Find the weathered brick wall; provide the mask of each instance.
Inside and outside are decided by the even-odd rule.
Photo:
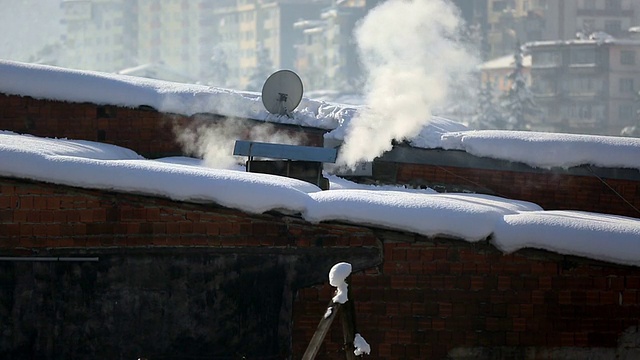
[[[149,108],[128,108],[112,106],[102,106],[86,103],[75,103],[35,99],[34,98],[0,94],[0,130],[8,130],[40,136],[96,141],[113,144],[131,149],[147,157],[158,157],[178,155],[185,153],[176,139],[176,130],[210,125],[224,121],[239,123],[248,130],[246,134],[240,136],[249,139],[248,128],[264,122],[236,119],[227,119],[211,114],[198,114],[190,117],[174,114],[165,114]],[[270,124],[274,131],[283,132],[299,139],[309,146],[322,146],[324,130],[285,125]]]
[[[339,246],[376,246],[375,238],[368,229],[351,226],[335,225],[312,225],[305,222],[265,215],[250,215],[242,212],[213,205],[200,205],[183,203],[159,198],[138,196],[92,190],[86,190],[40,183],[0,178],[0,249],[17,249],[118,246],[272,246],[280,247]]]
[[[381,263],[381,248],[372,231],[362,227],[336,224],[311,224],[297,218],[272,214],[254,215],[209,204],[189,204],[159,198],[74,188],[0,177],[0,325],[0,359],[56,359],[95,358],[124,359],[165,357],[184,358],[286,358],[290,353],[292,300],[296,290],[325,281],[327,269],[338,261],[349,261],[359,270]],[[56,261],[60,257],[70,259],[88,257],[100,260]]]
[[[312,225],[300,220],[272,215],[252,215],[211,205],[196,205],[155,198],[78,189],[3,178],[0,182],[0,252],[5,255],[40,254],[52,249],[190,247],[214,248],[307,249],[314,252],[333,247],[345,252],[350,248],[376,248],[382,241],[384,254],[383,265],[356,272],[352,277],[359,330],[372,345],[372,359],[442,358],[545,358],[580,357],[580,351],[601,354],[604,358],[639,355],[638,346],[640,271],[635,267],[620,266],[544,252],[525,251],[504,256],[490,245],[424,238],[378,231],[376,236],[367,228],[330,224]],[[131,109],[41,100],[24,97],[0,95],[0,123],[3,129],[43,136],[63,137],[108,142],[127,147],[151,157],[181,153],[172,133],[174,122],[188,128],[212,117],[181,117],[144,109]],[[439,166],[398,164],[397,182],[413,183],[416,179],[487,189],[498,196],[533,201],[548,209],[567,208],[634,216],[638,214],[597,178],[538,174]],[[331,296],[332,289],[326,284],[300,289],[293,305],[293,343],[294,359],[302,354]],[[636,182],[607,179],[607,183],[638,209],[640,191]],[[318,358],[336,358],[342,342],[339,326],[334,325]],[[309,140],[321,142],[321,131],[311,130]]]
[[[382,234],[384,245],[384,263],[377,268],[353,274],[351,288],[355,301],[357,329],[372,346],[371,359],[517,359],[584,358],[597,355],[604,359],[620,357],[633,358],[640,356],[638,327],[640,323],[640,269],[539,251],[528,250],[505,255],[486,243],[471,244],[463,241],[426,239],[418,236],[388,239]],[[333,288],[323,285],[301,290],[294,304],[294,353],[299,357],[304,351],[331,297]],[[339,321],[335,321],[318,355],[318,359],[337,359],[343,342]]]
[[[561,358],[599,353],[605,358],[640,355],[638,328],[640,316],[640,269],[541,251],[526,250],[505,256],[487,242],[472,243],[456,240],[435,239],[383,230],[336,224],[310,224],[298,219],[273,215],[251,215],[213,205],[188,204],[157,198],[80,189],[5,178],[0,180],[0,251],[2,255],[41,255],[53,251],[107,249],[113,254],[124,254],[133,249],[143,249],[146,254],[160,248],[227,249],[229,256],[252,248],[251,254],[306,251],[304,259],[297,264],[315,273],[315,277],[300,277],[290,289],[295,298],[291,307],[293,359],[301,357],[334,291],[328,284],[311,286],[324,280],[332,262],[358,257],[356,251],[369,248],[375,250],[357,261],[351,287],[356,303],[357,328],[372,345],[371,359],[440,359]],[[319,352],[318,360],[341,357],[342,332],[337,320]],[[130,260],[141,272],[149,263]],[[154,298],[153,302],[172,301],[167,297]],[[328,260],[321,266],[313,262],[324,257]],[[378,259],[378,246],[382,246],[383,260]],[[271,264],[280,262],[270,257]],[[193,288],[194,296],[202,296]]]
[[[397,182],[401,184],[421,185],[419,184],[432,185],[445,184],[471,190],[480,193],[487,193],[511,199],[525,200],[538,204],[546,210],[559,210],[563,209],[587,211],[636,217],[640,217],[640,181],[607,178],[601,180],[595,176],[582,176],[547,173],[538,173],[494,170],[420,164],[405,164],[397,163]]]
[[[32,134],[39,136],[89,140],[109,143],[129,148],[147,157],[158,157],[184,154],[183,147],[177,142],[176,129],[193,129],[226,121],[241,124],[239,138],[250,139],[251,127],[265,123],[248,120],[226,119],[210,114],[200,114],[189,117],[173,114],[166,114],[150,109],[143,108],[137,109],[34,99],[27,97],[0,94],[0,129]],[[636,217],[640,217],[640,181],[604,178],[605,184],[598,177],[539,172],[539,173],[465,167],[439,166],[398,162],[384,168],[394,174],[382,174],[398,184],[458,187],[482,193],[489,193],[504,197],[534,202],[546,209],[567,209],[589,211]],[[322,147],[324,130],[286,125],[269,124],[276,132],[282,132],[300,140],[306,145]]]

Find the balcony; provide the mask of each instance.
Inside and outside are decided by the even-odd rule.
[[[609,9],[592,9],[580,8],[576,12],[577,16],[594,17],[623,17],[634,18],[634,9],[617,9],[613,8]]]
[[[597,75],[603,72],[604,68],[600,61],[596,62],[580,63],[572,63],[567,66],[566,70],[568,70],[568,74],[574,74]]]
[[[537,72],[542,72],[547,73],[547,74],[551,72],[560,70],[562,67],[562,65],[558,63],[559,64],[547,63],[537,64],[533,63],[531,67],[532,73]]]

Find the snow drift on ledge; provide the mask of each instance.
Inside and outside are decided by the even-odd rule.
[[[260,213],[272,210],[299,215],[311,222],[338,221],[413,232],[427,236],[444,236],[460,238],[469,241],[479,241],[491,237],[498,248],[510,252],[525,247],[544,249],[561,253],[583,256],[616,263],[640,266],[640,220],[626,217],[571,211],[544,211],[535,204],[485,195],[469,194],[439,194],[431,192],[388,187],[381,189],[371,186],[356,185],[332,176],[331,181],[341,189],[324,191],[308,183],[284,177],[202,167],[198,159],[174,158],[147,160],[130,150],[111,145],[91,142],[41,138],[0,131],[0,177],[20,178],[92,189],[100,189],[164,197],[180,201],[217,204],[251,213]]]

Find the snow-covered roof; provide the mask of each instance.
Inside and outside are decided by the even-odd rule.
[[[314,185],[293,179],[228,169],[206,168],[201,160],[182,157],[148,160],[128,149],[94,142],[41,138],[0,131],[0,176],[28,179],[79,187],[145,194],[192,202],[214,203],[252,213],[260,213],[271,210],[298,214],[310,222],[337,220],[413,232],[429,236],[449,236],[475,242],[490,237],[501,250],[512,251],[524,247],[538,248],[625,264],[640,265],[640,220],[617,216],[570,211],[544,211],[535,204],[484,195],[462,194],[438,194],[432,191],[358,185],[330,175],[332,190],[322,191]],[[262,108],[260,94],[87,71],[80,71],[0,60],[0,92],[37,98],[133,107],[147,105],[162,111],[188,115],[205,112],[330,129],[328,136],[340,140],[360,107],[304,99],[291,118],[270,115]],[[521,162],[540,167],[571,166],[586,163],[600,166],[640,168],[640,139],[579,135],[500,131],[469,131],[462,124],[433,116],[429,123],[411,142],[414,146],[463,150],[476,155]]]
[[[188,75],[182,73],[162,63],[148,63],[140,65],[134,67],[130,67],[119,71],[118,74],[124,75],[144,77],[171,81],[188,82],[194,83],[196,81]]]
[[[508,55],[493,59],[483,63],[479,66],[480,70],[489,70],[512,69],[515,67],[515,60],[513,55]],[[523,66],[526,68],[530,68],[532,64],[532,59],[531,55],[523,55]]]
[[[640,46],[640,40],[634,39],[622,39],[610,37],[590,38],[580,38],[568,40],[557,40],[535,41],[526,43],[524,47],[528,49],[538,47],[548,46],[573,45],[599,45],[603,44],[614,45],[621,45]]]
[[[473,155],[524,163],[537,168],[551,168],[555,167],[566,168],[582,165],[590,165],[609,168],[623,168],[640,169],[640,138],[572,134],[516,131],[485,130],[477,131],[448,132],[441,135],[440,146],[445,149],[462,150]]]
[[[37,99],[44,99],[74,102],[86,102],[102,105],[111,105],[135,108],[141,106],[150,106],[161,112],[174,113],[189,116],[199,113],[212,113],[232,117],[241,117],[274,122],[300,125],[331,129],[337,127],[344,114],[353,111],[351,107],[304,99],[295,111],[295,117],[279,116],[268,113],[262,104],[260,94],[192,84],[187,84],[101,72],[69,69],[51,66],[31,64],[5,60],[0,60],[0,93],[33,97]]]
[[[293,117],[273,115],[267,112],[262,105],[260,94],[199,85],[186,84],[90,71],[86,71],[0,60],[0,93],[28,96],[36,98],[74,102],[87,102],[103,105],[113,105],[127,107],[151,106],[159,111],[180,114],[188,116],[198,113],[213,113],[225,116],[249,118],[268,122],[291,124],[325,129],[331,131],[324,137],[340,141],[344,138],[351,122],[363,105],[340,104],[304,98],[301,103],[292,113]],[[409,141],[415,147],[463,150],[474,155],[522,163],[535,167],[568,167],[580,165],[593,165],[604,167],[640,169],[640,138],[509,131],[470,131],[462,124],[433,115],[425,127]]]
[[[561,253],[588,257],[623,264],[640,265],[640,220],[626,217],[574,211],[544,211],[535,204],[479,194],[438,194],[433,191],[359,185],[330,175],[332,190],[322,191],[314,185],[290,178],[226,169],[214,169],[203,166],[201,160],[181,157],[152,160],[145,159],[132,151],[108,144],[60,139],[49,139],[0,131],[0,176],[33,180],[78,187],[159,196],[181,201],[204,203],[214,203],[252,213],[262,213],[270,210],[299,215],[310,222],[337,221],[407,231],[429,236],[443,236],[460,238],[472,242],[489,238],[498,248],[510,252],[524,247],[545,249]]]

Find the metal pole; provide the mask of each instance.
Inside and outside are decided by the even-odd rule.
[[[42,262],[95,262],[99,261],[99,257],[19,257],[0,257],[0,261],[21,261]]]

